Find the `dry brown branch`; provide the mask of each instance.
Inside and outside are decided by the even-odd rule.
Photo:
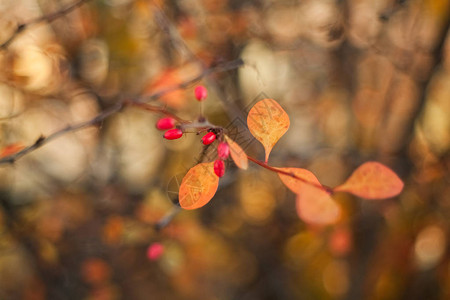
[[[170,115],[181,121],[185,121],[168,110],[164,107],[160,106],[146,104],[143,100],[154,100],[172,91],[185,88],[204,77],[214,73],[227,71],[228,70],[237,68],[243,65],[243,61],[240,59],[228,62],[206,70],[197,76],[189,80],[156,93],[142,99],[136,99],[132,100],[128,99],[119,102],[108,109],[104,110],[93,118],[87,121],[72,125],[70,125],[47,136],[40,136],[34,143],[15,153],[4,157],[0,159],[0,165],[7,164],[12,164],[20,158],[57,138],[66,134],[80,130],[89,127],[98,125],[112,115],[120,111],[127,106],[131,106],[138,107],[145,110],[155,112],[166,115]]]

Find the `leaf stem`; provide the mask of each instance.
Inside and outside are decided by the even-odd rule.
[[[333,189],[327,186],[326,186],[308,181],[302,178],[297,176],[293,173],[284,171],[278,168],[274,167],[271,166],[264,162],[258,160],[248,155],[247,154],[247,158],[254,163],[270,171],[288,176],[289,176],[306,184],[313,186],[326,192],[331,195],[333,193]]]

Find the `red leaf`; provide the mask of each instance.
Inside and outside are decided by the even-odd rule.
[[[189,170],[187,174],[184,177],[180,186],[179,193],[179,201],[182,208],[187,209],[194,209],[199,208],[207,204],[212,198],[216,192],[218,186],[219,178],[214,173],[214,161],[209,163],[202,163],[198,164]]]
[[[345,183],[335,188],[334,191],[341,191],[348,192],[360,197],[368,199],[383,199],[393,197],[397,195],[402,191],[404,184],[402,180],[390,169],[382,164],[377,162],[366,162],[355,170]]]

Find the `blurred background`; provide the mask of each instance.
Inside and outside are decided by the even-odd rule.
[[[160,115],[128,107],[95,126],[65,134],[11,164],[0,164],[0,299],[224,299],[260,300],[285,299],[450,299],[450,171],[450,37],[450,1],[446,0],[136,0],[0,0],[0,44],[16,33],[14,40],[0,47],[0,147],[28,145],[66,126],[86,121],[124,99],[141,99],[214,70],[209,75],[149,102],[153,105],[163,105],[184,118],[194,120],[200,111],[193,92],[196,83],[206,85],[209,95],[204,108],[209,121],[228,128],[232,137],[253,157],[264,158],[263,146],[250,138],[245,128],[246,115],[253,102],[265,98],[275,98],[290,116],[291,128],[272,150],[270,165],[309,168],[324,185],[335,186],[343,182],[359,164],[374,159],[391,167],[405,182],[404,191],[392,200],[368,201],[340,192],[333,197],[343,209],[343,217],[332,226],[318,228],[302,222],[295,212],[295,196],[283,186],[276,175],[253,164],[245,173],[229,163],[216,195],[208,205],[195,211],[180,211],[175,204],[179,180],[197,161],[202,150],[200,138],[193,133],[175,141],[166,141],[154,126]],[[34,23],[17,33],[18,26],[75,4],[79,5],[46,21]],[[242,58],[244,66],[222,72],[217,66]]]

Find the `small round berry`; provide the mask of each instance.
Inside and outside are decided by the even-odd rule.
[[[147,252],[147,257],[148,259],[153,261],[158,259],[163,254],[164,250],[164,246],[160,243],[155,242],[148,247]]]
[[[223,160],[227,159],[230,153],[230,149],[227,143],[225,142],[220,142],[217,148],[218,157]]]
[[[168,139],[169,140],[179,139],[183,134],[184,133],[180,130],[182,129],[174,128],[176,129],[171,129],[166,131],[164,134],[164,138]]]
[[[202,141],[204,145],[209,145],[215,141],[216,137],[215,133],[211,132],[209,132],[202,137]]]
[[[164,118],[162,118],[158,120],[156,124],[156,128],[160,130],[165,130],[174,128],[176,121],[175,119],[168,117]]]
[[[225,172],[225,165],[223,161],[219,159],[214,161],[214,171],[215,173],[219,178],[223,176]]]
[[[198,101],[202,101],[206,99],[207,97],[207,89],[203,86],[201,85],[196,87],[194,92],[195,94],[195,96]]]

